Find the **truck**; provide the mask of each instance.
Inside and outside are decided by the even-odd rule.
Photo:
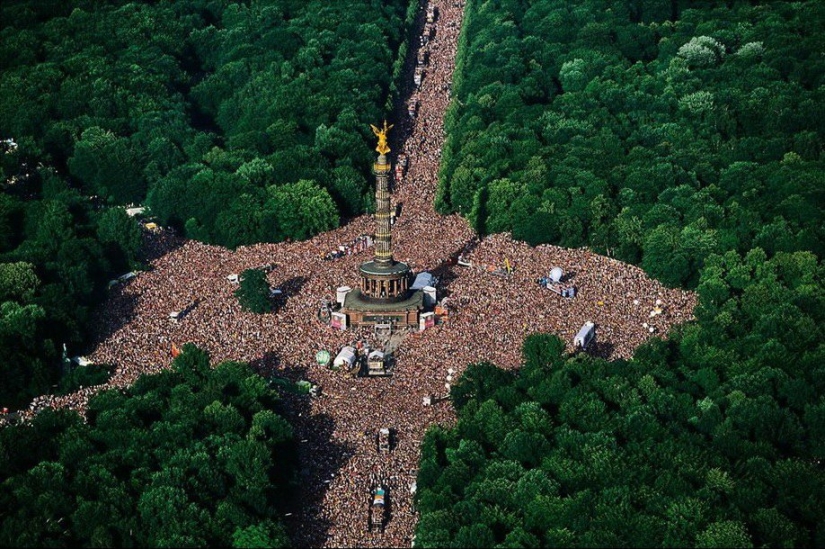
[[[586,321],[574,338],[574,349],[585,351],[595,338],[595,324],[591,321]]]
[[[389,369],[389,357],[384,352],[377,350],[373,350],[368,354],[367,361],[367,366],[366,373],[368,377],[375,377],[392,375]]]
[[[376,446],[378,453],[389,453],[391,449],[391,432],[389,428],[380,428],[376,435]]]
[[[417,53],[417,66],[422,67],[428,63],[428,59],[429,55],[428,49],[426,46],[419,49]]]
[[[562,297],[569,298],[573,298],[576,294],[576,290],[575,286],[553,281],[547,277],[541,277],[536,282],[542,287],[550,290]]]
[[[385,528],[386,520],[386,500],[387,492],[383,485],[379,484],[371,491],[371,500],[368,527],[369,531],[377,530],[383,533]]]
[[[542,287],[550,290],[564,298],[573,298],[576,294],[576,287],[563,282],[563,273],[562,269],[558,267],[553,267],[548,276],[537,278],[537,283]]]
[[[414,83],[417,89],[421,87],[423,76],[423,70],[420,66],[415,69],[414,76]]]
[[[437,16],[437,8],[433,5],[429,5],[427,10],[426,17],[426,22],[432,24],[435,20]]]

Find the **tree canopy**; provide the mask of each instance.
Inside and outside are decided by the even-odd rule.
[[[396,95],[407,50],[406,44],[418,3],[408,0],[339,2],[264,0],[250,2],[185,0],[173,3],[139,0],[73,1],[62,3],[22,1],[5,2],[0,10],[0,95],[0,138],[12,138],[18,145],[17,155],[53,167],[62,179],[109,204],[149,203],[163,225],[171,224],[195,239],[228,246],[304,238],[338,225],[340,219],[362,213],[370,197],[371,135],[368,124],[387,117]],[[314,216],[295,215],[288,196],[309,190],[307,208]]]
[[[261,314],[271,311],[272,307],[272,303],[270,297],[270,287],[266,277],[266,273],[261,269],[248,269],[243,271],[239,277],[239,286],[235,292],[240,304],[244,309]]]
[[[81,354],[86,345],[92,309],[105,298],[109,280],[142,266],[142,232],[136,220],[129,217],[121,207],[98,208],[93,201],[68,187],[49,170],[42,168],[32,174],[27,181],[6,188],[0,196],[0,228],[7,222],[6,247],[0,250],[0,350],[5,358],[0,367],[0,400],[4,407],[15,408],[26,404],[33,396],[45,393],[58,384],[63,373],[61,356],[66,348],[71,355]]]
[[[821,257],[825,249],[823,226],[823,148],[825,125],[822,108],[825,65],[819,56],[825,11],[822,2],[686,2],[627,1],[604,6],[602,2],[581,2],[509,0],[505,2],[469,0],[458,49],[452,101],[445,119],[446,139],[436,205],[441,213],[458,212],[468,216],[474,227],[485,233],[507,231],[531,244],[551,243],[569,247],[584,246],[639,265],[668,285],[696,287],[701,266],[709,255],[733,249],[743,254],[757,245],[770,254],[806,249]]]
[[[290,501],[297,454],[291,425],[279,414],[277,393],[244,363],[224,362],[211,368],[208,354],[188,343],[167,372],[143,376],[130,388],[108,390],[91,398],[86,422],[72,411],[43,411],[29,424],[0,429],[0,517],[0,545],[20,547],[149,547],[156,546],[287,547],[291,544],[279,518]]]

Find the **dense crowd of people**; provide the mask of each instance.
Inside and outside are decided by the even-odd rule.
[[[373,246],[373,240],[371,235],[359,235],[350,243],[339,245],[337,249],[322,255],[324,260],[331,260],[338,259],[345,256],[360,253]]]
[[[692,293],[666,288],[645,276],[641,270],[581,249],[572,250],[546,245],[532,248],[503,234],[478,239],[466,221],[458,216],[438,216],[433,209],[446,110],[464,2],[429,0],[439,8],[425,76],[416,94],[420,104],[414,119],[407,116],[407,104],[398,105],[397,117],[406,119],[391,136],[394,153],[405,153],[410,162],[403,179],[394,183],[393,201],[404,208],[393,228],[393,255],[417,271],[428,270],[440,278],[439,299],[447,298],[449,306],[433,328],[408,334],[395,352],[393,376],[380,378],[354,377],[315,363],[316,352],[323,349],[335,356],[341,347],[361,338],[376,344],[369,330],[337,330],[318,319],[323,299],[334,301],[338,286],[358,286],[358,265],[370,254],[364,249],[328,261],[325,256],[342,242],[363,243],[374,228],[371,216],[360,216],[342,227],[306,241],[246,246],[234,251],[182,239],[168,232],[147,236],[152,269],[111,289],[111,296],[96,318],[100,333],[89,359],[117,367],[109,383],[62,397],[47,395],[35,400],[23,416],[48,406],[68,407],[82,412],[89,396],[104,388],[129,386],[140,374],[157,372],[171,364],[171,348],[191,342],[208,351],[213,361],[234,360],[247,361],[263,375],[307,380],[323,388],[317,399],[285,393],[286,414],[296,427],[301,457],[300,499],[287,519],[295,545],[310,547],[362,547],[411,546],[417,517],[412,502],[421,440],[428,425],[453,422],[453,410],[446,398],[450,381],[455,381],[468,364],[487,360],[507,369],[519,367],[523,337],[534,332],[556,333],[572,346],[573,337],[586,320],[597,326],[596,342],[587,351],[607,358],[628,357],[653,331],[664,336],[672,325],[689,320],[696,300]],[[267,281],[284,291],[282,306],[271,314],[259,315],[242,310],[226,275],[274,263]],[[385,532],[368,530],[370,491],[380,482],[387,491],[387,520]],[[535,282],[556,266],[564,269],[566,282],[577,287],[575,298],[564,298]],[[392,452],[378,453],[374,441],[378,428],[393,428],[396,440]],[[168,313],[187,309],[185,317],[172,322]],[[423,7],[418,28],[423,28]]]

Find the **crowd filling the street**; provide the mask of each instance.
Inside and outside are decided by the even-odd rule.
[[[229,360],[246,361],[262,375],[307,380],[323,389],[316,398],[285,393],[286,414],[295,426],[301,461],[299,500],[287,521],[294,544],[304,547],[410,547],[417,518],[413,498],[420,443],[428,426],[454,422],[454,412],[446,395],[469,363],[490,362],[508,370],[519,367],[523,337],[536,332],[557,334],[573,352],[573,338],[587,320],[596,324],[596,342],[585,351],[609,359],[630,358],[635,348],[651,337],[665,337],[671,326],[691,320],[696,296],[684,290],[667,288],[646,276],[642,270],[584,249],[567,249],[549,245],[531,247],[502,233],[478,238],[466,220],[457,215],[441,216],[433,208],[443,136],[443,118],[449,102],[456,47],[461,26],[463,2],[430,0],[437,9],[420,87],[412,81],[418,53],[414,50],[408,65],[407,92],[388,121],[396,125],[390,134],[391,160],[406,154],[408,167],[392,187],[393,206],[402,205],[391,230],[394,259],[408,263],[414,272],[429,271],[439,278],[438,299],[444,306],[433,328],[408,333],[395,351],[391,377],[357,377],[315,362],[316,352],[326,349],[334,357],[341,348],[360,340],[378,344],[370,329],[338,330],[318,318],[322,300],[335,301],[338,286],[358,287],[358,265],[371,258],[374,221],[368,214],[354,219],[339,228],[306,241],[246,246],[231,250],[180,238],[170,229],[144,235],[151,269],[111,287],[109,298],[96,314],[97,337],[94,348],[86,356],[93,362],[116,367],[108,383],[63,396],[47,395],[35,399],[19,416],[30,416],[45,407],[67,407],[83,413],[89,397],[104,389],[130,386],[139,376],[169,368],[173,350],[191,342],[209,352],[213,363]],[[272,265],[266,277],[272,288],[282,289],[279,305],[272,313],[261,315],[242,310],[227,275]],[[388,517],[384,531],[368,529],[372,490],[379,482],[387,489]],[[565,283],[576,287],[575,297],[565,298],[535,282],[556,267],[563,269]],[[375,441],[380,428],[393,429],[393,448],[379,453]],[[416,27],[423,32],[427,6],[423,6]],[[169,313],[186,311],[172,320]]]

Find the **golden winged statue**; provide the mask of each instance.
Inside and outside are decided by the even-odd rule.
[[[389,125],[388,127],[386,120],[384,120],[383,127],[384,128],[380,129],[374,125],[370,124],[373,132],[378,138],[378,144],[375,150],[381,154],[385,155],[391,150],[387,144],[387,134],[394,125]]]

